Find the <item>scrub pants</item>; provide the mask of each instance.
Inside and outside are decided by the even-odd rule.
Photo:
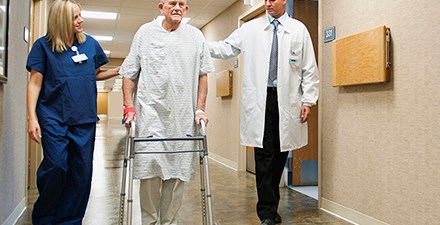
[[[37,185],[39,192],[39,196],[34,206],[32,214],[33,225],[80,225],[84,216],[88,201],[91,187],[92,169],[93,154],[95,138],[96,123],[92,123],[70,126],[60,124],[54,121],[47,123],[41,123],[42,143],[44,157],[37,171]]]
[[[176,216],[180,208],[182,201],[184,189],[184,182],[179,179],[175,179],[163,180],[158,177],[147,179],[142,179],[140,186],[140,196],[142,220],[142,225],[155,225],[160,220],[160,225],[169,225],[176,224],[175,221]]]
[[[279,185],[288,154],[288,152],[281,152],[280,149],[279,122],[279,113],[278,108],[277,93],[276,89],[268,88],[267,94],[265,120],[265,125],[263,141],[263,148],[255,148],[255,161],[256,181],[258,198],[257,205],[257,214],[260,220],[269,219],[275,219],[280,198]]]

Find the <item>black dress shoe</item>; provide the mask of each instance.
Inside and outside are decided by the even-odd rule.
[[[276,216],[274,220],[275,223],[278,224],[282,222],[281,216],[277,213],[276,212]]]
[[[263,222],[259,225],[275,225],[276,224],[274,220],[275,219],[268,218],[270,219],[265,219],[261,221]]]

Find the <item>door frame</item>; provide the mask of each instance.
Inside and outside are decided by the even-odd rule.
[[[31,4],[30,27],[29,49],[30,49],[35,40],[46,33],[47,26],[46,22],[50,5],[54,0],[32,0]],[[43,157],[42,146],[33,141],[27,135],[28,151],[27,174],[27,188],[36,188],[36,172]]]

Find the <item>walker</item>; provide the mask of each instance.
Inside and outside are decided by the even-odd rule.
[[[123,225],[124,223],[125,202],[127,203],[126,225],[132,225],[133,191],[133,161],[135,156],[139,154],[161,154],[180,153],[197,152],[199,153],[200,167],[201,200],[202,208],[202,225],[214,225],[213,220],[212,204],[210,186],[208,163],[208,155],[205,120],[200,120],[201,127],[200,132],[200,136],[190,137],[159,138],[149,137],[135,137],[135,123],[131,122],[131,128],[127,128],[126,143],[126,147],[124,153],[122,180],[120,197],[119,224]],[[193,141],[197,143],[198,149],[187,151],[169,151],[165,152],[135,151],[135,144],[139,142],[163,142],[166,141]],[[125,201],[126,189],[127,182],[128,184],[128,199]],[[128,181],[127,178],[127,171],[128,173]]]

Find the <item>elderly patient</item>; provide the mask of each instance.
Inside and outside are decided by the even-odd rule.
[[[188,134],[196,135],[196,125],[202,119],[209,122],[204,110],[207,92],[207,74],[213,70],[213,66],[208,47],[202,34],[197,28],[181,22],[188,9],[187,0],[160,0],[158,7],[164,19],[157,19],[141,26],[134,37],[129,55],[122,64],[120,72],[124,77],[123,84],[124,112],[125,126],[130,127],[130,121],[136,120],[137,127],[136,135],[141,136],[166,137],[181,136]],[[155,154],[137,155],[134,161],[134,177],[141,180],[140,189],[142,224],[175,224],[176,216],[182,202],[184,182],[192,179],[195,173],[196,153],[179,153],[177,154]],[[138,145],[136,151],[147,151],[151,149],[162,151],[192,150],[192,143],[178,143],[162,142],[148,144],[142,143]]]

